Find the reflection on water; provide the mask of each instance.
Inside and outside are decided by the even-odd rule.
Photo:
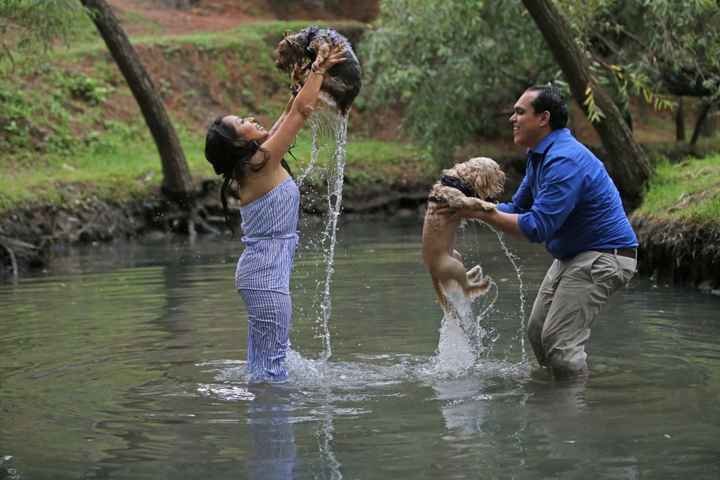
[[[259,386],[260,391],[250,404],[248,411],[248,423],[251,436],[251,449],[247,458],[247,466],[248,478],[252,479],[275,480],[285,480],[293,477],[296,460],[296,449],[293,425],[289,422],[290,408],[289,404],[290,399],[286,392],[273,386]]]
[[[374,222],[343,225],[337,246],[333,284],[332,360],[321,361],[322,346],[314,336],[314,287],[325,273],[315,267],[319,255],[305,249],[293,274],[295,314],[289,383],[273,386],[249,385],[245,373],[247,316],[231,282],[240,246],[233,241],[203,240],[193,246],[170,242],[95,247],[60,258],[54,271],[0,287],[0,459],[10,457],[21,478],[215,478],[609,478],[719,478],[717,440],[720,436],[720,326],[717,313],[720,300],[688,290],[665,288],[640,277],[616,296],[596,322],[590,347],[592,376],[582,382],[558,383],[524,361],[517,332],[521,319],[518,277],[492,232],[473,225],[464,232],[462,250],[469,263],[480,263],[497,285],[497,300],[479,321],[494,339],[468,368],[437,370],[442,315],[420,257],[420,226]],[[507,242],[518,257],[530,301],[550,261],[540,248]]]

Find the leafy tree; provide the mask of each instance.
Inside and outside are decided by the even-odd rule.
[[[133,47],[106,0],[17,0],[0,0],[0,31],[3,35],[3,45],[7,54],[12,58],[11,47],[23,51],[31,51],[39,47],[47,49],[55,42],[62,40],[69,41],[87,15],[91,18],[132,91],[155,141],[160,155],[163,171],[163,190],[165,194],[188,208],[192,208],[192,182],[186,160],[178,138],[160,97]]]
[[[39,48],[46,50],[55,42],[69,39],[78,33],[79,26],[82,22],[77,21],[85,15],[84,8],[75,0],[0,0],[0,44],[2,51],[0,58],[8,58],[12,60],[15,52],[24,53],[31,51],[35,51]]]
[[[584,109],[602,140],[608,154],[605,159],[605,164],[622,194],[626,206],[631,209],[640,205],[650,173],[648,161],[644,152],[635,141],[614,101],[603,87],[599,84],[590,67],[587,51],[577,41],[575,33],[563,13],[557,9],[551,0],[522,0],[545,39],[548,46],[562,70],[576,101],[583,105]]]
[[[80,0],[90,13],[91,17],[111,54],[126,80],[140,108],[157,146],[161,159],[163,171],[163,192],[172,198],[190,206],[192,195],[192,181],[184,154],[177,135],[159,95],[133,47],[106,0]]]
[[[599,78],[617,85],[620,95],[641,95],[658,109],[674,107],[669,95],[700,97],[703,106],[691,144],[696,140],[703,120],[711,108],[720,102],[720,6],[716,0],[696,0],[679,2],[674,0],[592,0],[581,5],[571,0],[559,0],[577,32],[577,39],[592,55],[592,64]]]
[[[361,47],[367,79],[365,83],[371,106],[404,105],[404,125],[417,141],[428,147],[437,161],[446,162],[451,158],[454,147],[463,143],[473,134],[494,135],[506,127],[509,108],[527,86],[552,80],[557,68],[540,35],[519,1],[487,0],[382,0],[380,17]]]

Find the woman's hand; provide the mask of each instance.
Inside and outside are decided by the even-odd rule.
[[[324,42],[319,45],[316,58],[311,67],[311,72],[324,75],[328,69],[335,65],[345,61],[345,54],[346,50],[344,46],[340,45],[331,46],[328,42]]]
[[[339,63],[343,62],[346,51],[342,46],[332,46],[327,42],[323,42],[317,48],[318,54],[312,66],[312,74],[307,77],[302,87],[295,97],[289,101],[289,107],[276,123],[262,146],[264,150],[270,157],[273,163],[279,166],[283,156],[294,141],[296,135],[312,112],[319,95],[326,70]]]

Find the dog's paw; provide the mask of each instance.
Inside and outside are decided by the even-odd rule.
[[[476,266],[467,271],[467,277],[470,282],[475,283],[479,281],[483,278],[483,273],[482,268],[480,265],[476,265]]]
[[[482,269],[479,265],[472,269],[467,273],[473,272],[472,278],[468,275],[469,284],[468,287],[468,294],[471,299],[484,295],[489,291],[491,284],[491,279],[487,276],[483,276]]]
[[[480,296],[486,295],[490,289],[491,283],[489,278],[485,277],[482,281],[478,282],[475,284],[470,285],[469,292],[469,296],[472,300]]]

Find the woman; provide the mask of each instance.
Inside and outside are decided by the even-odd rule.
[[[218,117],[209,128],[206,139],[205,154],[217,173],[223,175],[225,179],[221,193],[224,208],[227,212],[226,194],[229,183],[234,181],[238,183],[245,249],[238,262],[236,272],[236,285],[247,307],[249,320],[248,333],[248,369],[251,382],[281,382],[287,380],[287,372],[284,362],[289,344],[289,332],[292,315],[289,281],[295,249],[298,241],[297,229],[299,209],[299,189],[282,163],[283,158],[310,114],[317,100],[325,73],[330,67],[343,61],[344,53],[343,48],[324,45],[320,49],[304,85],[295,98],[291,99],[285,111],[268,132],[251,117],[245,119],[232,115]]]

